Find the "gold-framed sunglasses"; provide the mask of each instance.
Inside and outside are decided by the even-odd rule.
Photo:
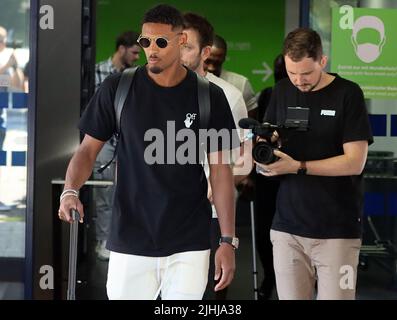
[[[167,47],[169,42],[176,37],[183,33],[177,33],[173,38],[169,39],[165,38],[166,37],[161,36],[153,38],[148,37],[140,35],[137,41],[138,44],[143,48],[148,48],[151,44],[152,41],[155,41],[156,45],[160,48],[165,48]]]

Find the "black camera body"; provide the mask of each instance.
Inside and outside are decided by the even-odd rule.
[[[284,125],[276,125],[268,123],[260,123],[256,120],[249,118],[244,118],[239,121],[239,126],[244,129],[250,129],[252,132],[251,137],[254,138],[259,137],[265,139],[265,141],[260,141],[256,143],[252,151],[252,155],[255,161],[262,164],[270,164],[276,162],[279,158],[274,154],[274,150],[279,150],[280,146],[283,145],[284,139],[287,130],[307,131],[309,126],[309,108],[293,107],[288,107],[286,118]],[[272,143],[271,141],[274,131],[277,131],[279,137],[278,141]]]

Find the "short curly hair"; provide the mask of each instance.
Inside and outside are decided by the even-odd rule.
[[[158,23],[170,25],[172,26],[172,30],[179,28],[183,29],[183,17],[180,11],[173,7],[165,4],[161,4],[152,8],[146,12],[143,19],[142,24],[147,23]]]

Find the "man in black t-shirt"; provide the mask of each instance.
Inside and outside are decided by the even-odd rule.
[[[116,40],[116,50],[113,55],[106,60],[99,62],[95,67],[95,86],[96,90],[109,75],[122,71],[127,68],[132,67],[139,58],[141,49],[137,42],[139,35],[133,31],[126,31],[119,35]],[[97,240],[96,251],[98,259],[108,261],[110,253],[106,248],[106,244],[109,233],[112,210],[112,206],[114,187],[113,185],[99,188],[94,188],[94,194],[96,214],[96,218],[95,227],[96,231],[95,235]],[[115,139],[110,139],[104,146],[99,153],[95,162],[93,175],[94,179],[114,181],[115,173],[115,162],[112,162],[102,173],[97,170],[112,160],[115,149]]]
[[[160,294],[162,299],[201,299],[206,286],[209,262],[211,207],[207,197],[207,184],[202,167],[197,160],[201,150],[199,137],[200,121],[196,74],[181,65],[180,49],[186,42],[186,36],[183,32],[183,20],[179,11],[167,5],[159,5],[148,11],[144,16],[141,35],[138,40],[146,55],[148,63],[137,70],[121,116],[121,134],[118,146],[117,161],[117,179],[110,233],[107,244],[110,254],[107,285],[107,292],[110,299],[156,299]],[[83,215],[83,209],[78,197],[78,191],[90,174],[96,157],[104,144],[115,132],[116,120],[113,103],[120,75],[116,74],[107,78],[93,97],[79,123],[79,127],[85,134],[84,140],[70,162],[66,175],[65,188],[60,201],[59,218],[71,223],[70,210],[75,208]],[[217,209],[223,238],[217,251],[216,276],[221,279],[214,290],[220,290],[229,285],[234,275],[235,263],[234,249],[232,245],[236,243],[235,235],[233,191],[233,178],[229,164],[218,161],[224,159],[232,146],[216,142],[207,148],[214,202]],[[217,107],[211,109],[207,128],[236,134],[233,118],[226,98],[222,90],[214,84],[209,84],[210,102]]]
[[[278,296],[282,299],[312,299],[315,295],[314,288],[317,280],[317,299],[354,299],[356,282],[358,259],[361,242],[363,196],[362,191],[362,173],[366,160],[368,146],[373,140],[362,92],[357,84],[324,71],[327,60],[322,51],[321,39],[317,33],[311,29],[301,28],[290,32],[285,40],[283,50],[288,78],[276,83],[265,118],[267,122],[284,126],[288,107],[301,107],[309,109],[309,126],[307,131],[282,130],[278,132],[282,144],[281,151],[274,151],[279,160],[269,165],[256,164],[264,176],[280,176],[280,186],[277,199],[276,212],[271,231]],[[277,140],[277,133],[272,139]]]

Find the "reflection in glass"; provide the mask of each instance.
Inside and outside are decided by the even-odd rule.
[[[0,299],[18,299],[23,298],[23,284],[22,275],[18,276],[13,269],[17,260],[19,266],[23,266],[25,254],[25,226],[26,204],[26,180],[27,176],[26,163],[27,141],[27,104],[28,82],[27,68],[29,57],[28,29],[29,25],[29,0],[1,0],[0,7],[0,259],[5,267],[0,278]],[[6,264],[12,260],[14,264]]]

